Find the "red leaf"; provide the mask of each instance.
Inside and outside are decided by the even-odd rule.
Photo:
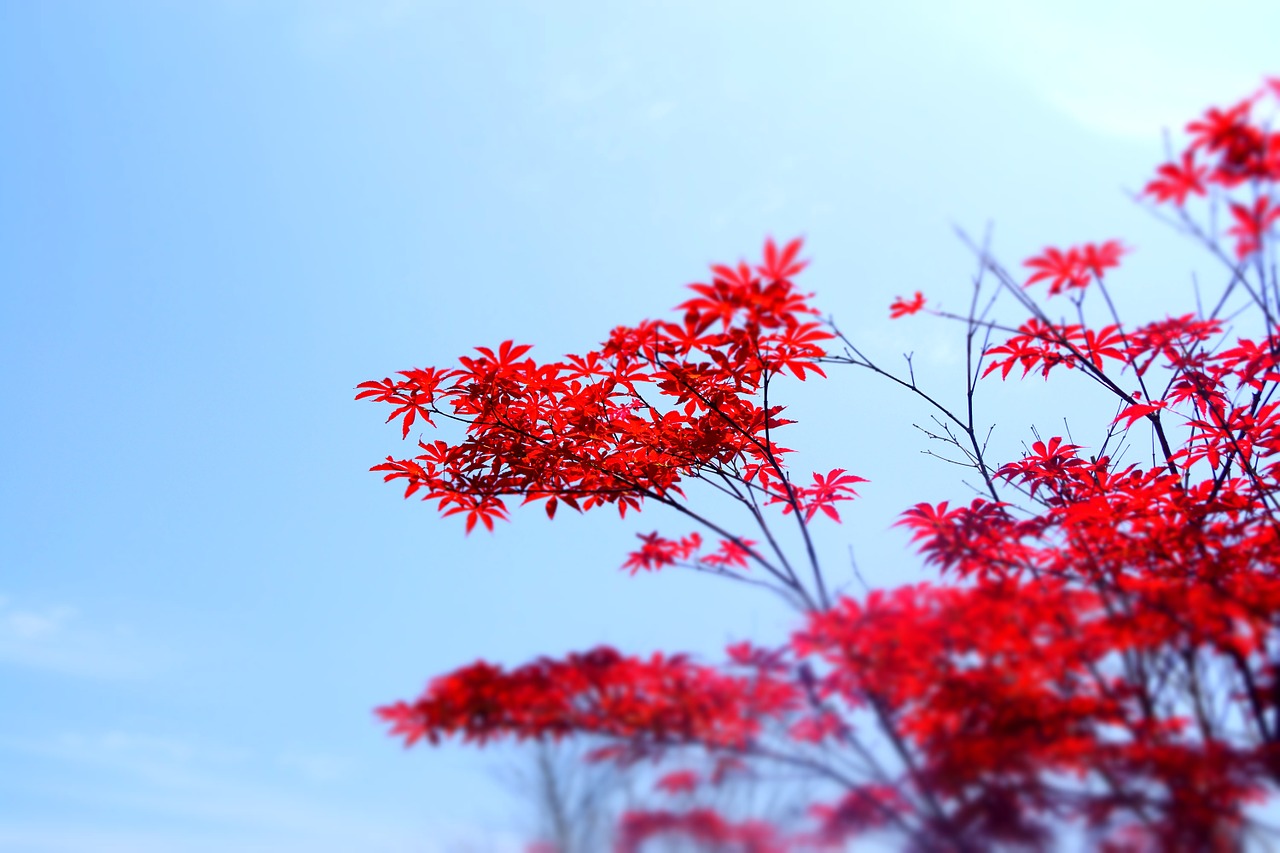
[[[907,301],[900,297],[896,297],[894,302],[890,306],[890,319],[896,319],[905,316],[915,314],[924,308],[925,300],[921,291],[916,291],[912,300]]]

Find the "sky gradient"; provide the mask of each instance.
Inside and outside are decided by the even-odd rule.
[[[1192,17],[1165,3],[842,3],[646,2],[63,2],[0,1],[0,375],[4,397],[0,530],[0,850],[18,853],[257,851],[493,851],[515,849],[530,816],[493,777],[515,752],[400,748],[372,719],[374,705],[415,695],[429,677],[481,657],[509,664],[605,642],[629,651],[686,650],[709,656],[735,637],[781,638],[791,618],[763,596],[680,575],[630,578],[617,570],[638,531],[687,532],[656,510],[635,519],[516,512],[513,523],[470,536],[366,470],[402,445],[377,408],[351,401],[355,384],[513,338],[549,358],[595,346],[613,326],[664,314],[711,263],[755,255],[765,235],[806,237],[805,285],[850,334],[888,362],[909,350],[938,386],[956,388],[957,330],[927,318],[887,323],[892,298],[922,289],[936,304],[962,305],[975,261],[952,231],[994,229],[994,251],[1012,265],[1046,245],[1120,237],[1135,248],[1118,287],[1130,317],[1190,306],[1190,272],[1204,262],[1129,198],[1163,156],[1162,131],[1250,91],[1275,66],[1280,10],[1272,3],[1225,3]],[[918,579],[921,568],[891,521],[913,502],[966,496],[952,469],[921,455],[920,410],[867,377],[840,372],[789,390],[797,470],[844,467],[870,480],[843,525],[822,528],[824,555],[838,566],[851,545],[873,583]],[[993,386],[989,413],[1007,447],[1090,406],[1082,384]]]

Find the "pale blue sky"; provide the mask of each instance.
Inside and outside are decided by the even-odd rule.
[[[372,720],[373,705],[415,694],[428,677],[481,656],[508,663],[607,641],[628,650],[685,649],[709,655],[731,638],[779,639],[790,621],[764,597],[682,576],[630,578],[616,571],[636,530],[686,531],[676,519],[648,513],[637,521],[519,513],[495,534],[469,537],[365,470],[400,444],[375,407],[351,402],[353,385],[407,366],[446,363],[473,346],[515,337],[549,357],[595,345],[613,325],[663,313],[711,263],[756,252],[765,235],[806,235],[818,303],[887,360],[908,349],[945,387],[957,350],[945,325],[885,320],[890,299],[915,290],[960,305],[973,263],[950,229],[996,223],[996,250],[1012,264],[1046,244],[1122,237],[1139,249],[1126,264],[1133,311],[1188,305],[1188,251],[1124,197],[1161,157],[1161,129],[1246,92],[1275,67],[1275,4],[1079,3],[954,3],[534,2],[0,2],[0,378],[4,388],[0,546],[0,850],[33,853],[80,851],[447,851],[518,836],[524,817],[489,774],[504,756],[455,748],[403,752]],[[964,495],[950,468],[920,457],[919,410],[864,377],[843,373],[795,392],[797,467],[845,467],[872,480],[844,527],[821,530],[832,571],[852,544],[866,573],[881,583],[918,577],[918,563],[888,524],[914,501]],[[991,410],[1012,447],[1033,423],[1060,424],[1064,393],[1028,382],[1017,402]]]

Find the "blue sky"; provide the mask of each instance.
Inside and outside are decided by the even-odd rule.
[[[1152,314],[1188,305],[1194,255],[1127,198],[1162,155],[1161,130],[1249,91],[1273,66],[1280,13],[1272,3],[1223,3],[1214,9],[1158,3],[805,3],[391,2],[34,3],[0,0],[0,376],[4,389],[0,542],[0,851],[502,851],[528,824],[492,774],[515,755],[455,748],[403,752],[372,720],[372,706],[416,694],[428,677],[481,657],[508,663],[608,642],[628,650],[685,649],[709,655],[735,637],[781,638],[790,618],[759,596],[680,575],[632,578],[616,571],[637,529],[685,533],[678,520],[650,512],[637,520],[516,513],[514,523],[471,538],[366,471],[400,443],[374,407],[351,402],[353,385],[404,367],[447,363],[473,346],[517,338],[549,357],[595,345],[612,326],[663,313],[712,262],[755,253],[765,235],[805,235],[819,304],[886,361],[907,350],[940,386],[954,387],[958,344],[943,323],[885,321],[890,299],[920,289],[940,303],[960,304],[974,263],[951,229],[995,227],[995,250],[1012,264],[1046,244],[1121,237],[1134,246],[1124,307]],[[871,480],[844,526],[822,529],[830,566],[854,546],[863,571],[879,584],[919,578],[919,565],[890,523],[910,503],[965,495],[952,470],[921,456],[920,411],[864,376],[842,373],[793,390],[797,468],[845,467]],[[1029,383],[991,391],[990,412],[1008,446],[1089,406],[1082,386]]]

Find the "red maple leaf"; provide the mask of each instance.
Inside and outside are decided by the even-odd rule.
[[[895,298],[894,302],[890,305],[890,319],[896,319],[905,316],[914,314],[922,310],[925,304],[925,299],[921,291],[916,291],[913,298],[908,301],[899,296]]]

